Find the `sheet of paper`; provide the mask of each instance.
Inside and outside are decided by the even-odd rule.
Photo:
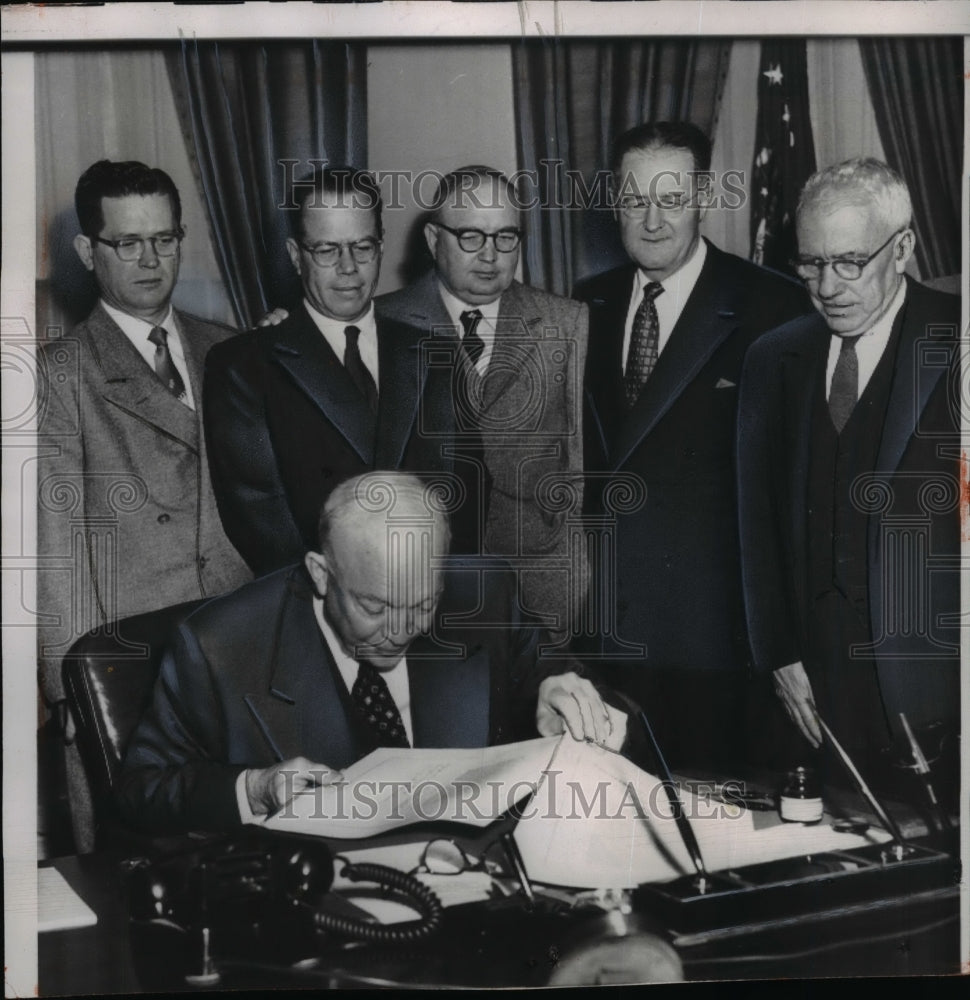
[[[487,748],[463,749],[378,749],[344,771],[345,781],[337,785],[316,787],[296,796],[285,808],[265,821],[266,828],[338,838],[363,838],[419,822],[450,821],[485,827],[534,790],[562,738],[558,736]]]
[[[660,779],[640,770],[623,757],[592,745],[564,740],[514,835],[531,880],[568,887],[631,888],[641,883],[668,881],[694,871]],[[813,826],[780,822],[767,827],[755,822],[755,813],[734,804],[712,802],[686,792],[681,797],[707,869],[712,872],[770,860],[888,841],[888,833],[874,828],[861,835],[835,831],[826,822]]]
[[[59,871],[51,867],[38,868],[38,931],[42,932],[92,926],[97,923],[96,915],[69,885]]]

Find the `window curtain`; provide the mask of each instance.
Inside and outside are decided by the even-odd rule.
[[[532,197],[525,213],[527,233],[523,262],[525,281],[559,294],[567,294],[574,282],[625,260],[608,207],[604,182],[608,170],[610,145],[618,133],[650,119],[689,120],[713,135],[729,62],[730,42],[685,40],[594,42],[545,39],[513,45],[513,71],[519,168],[529,172],[526,193]]]
[[[913,201],[916,254],[921,272],[927,279],[960,273],[960,240],[961,180],[964,112],[963,38],[875,38],[858,41],[880,134],[888,163],[906,179]]]
[[[315,40],[277,44],[185,41],[168,55],[168,69],[179,117],[208,216],[217,258],[238,324],[246,329],[270,308],[299,302],[299,283],[286,252],[287,220],[280,206],[286,203],[288,185],[312,169],[311,159],[358,166],[366,163],[366,53],[364,45]]]

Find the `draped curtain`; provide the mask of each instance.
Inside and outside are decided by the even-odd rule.
[[[961,264],[960,229],[962,155],[964,111],[963,38],[882,38],[860,39],[859,46],[887,162],[906,179],[913,201],[917,261],[925,278],[935,278],[959,273]]]
[[[530,205],[526,210],[527,238],[523,258],[524,280],[559,294],[567,294],[575,281],[624,260],[607,203],[605,181],[612,139],[624,130],[650,119],[688,120],[712,135],[729,63],[730,43],[718,40],[690,41],[685,40],[585,42],[555,39],[522,42],[513,46],[513,73],[519,167],[528,172]]]
[[[299,300],[299,282],[286,254],[287,219],[280,207],[287,202],[289,183],[312,170],[312,160],[359,165],[366,164],[366,56],[364,44],[314,40],[282,43],[236,42],[227,43],[186,40],[168,56],[168,69],[180,121],[207,211],[217,258],[239,326],[249,327],[272,306],[293,304]]]

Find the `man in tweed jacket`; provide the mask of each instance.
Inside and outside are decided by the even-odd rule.
[[[92,627],[139,613],[227,591],[250,579],[249,571],[222,531],[210,483],[200,418],[203,362],[208,349],[234,332],[172,309],[171,299],[178,276],[182,234],[180,196],[167,174],[139,163],[99,161],[81,175],[75,197],[81,229],[74,247],[97,283],[101,298],[90,316],[67,338],[49,341],[39,351],[38,588],[40,684],[45,702],[59,715],[70,738],[61,677],[61,660],[74,640]],[[81,770],[72,747],[68,754],[68,787],[78,850],[91,849],[91,832]]]
[[[452,517],[457,550],[502,555],[517,568],[524,606],[546,617],[546,623],[561,639],[569,629],[569,617],[584,592],[585,568],[570,561],[568,519],[580,516],[582,497],[582,375],[587,349],[588,307],[514,281],[521,239],[515,193],[507,177],[493,167],[467,166],[443,176],[424,235],[435,263],[434,270],[410,286],[375,300],[378,313],[421,330],[433,362],[450,368],[454,386],[456,472],[470,500]]]

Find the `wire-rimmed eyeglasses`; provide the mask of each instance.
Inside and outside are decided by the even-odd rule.
[[[183,229],[179,229],[172,232],[165,232],[146,237],[126,237],[116,240],[111,240],[95,236],[90,237],[92,242],[100,243],[112,248],[119,259],[125,262],[132,262],[140,259],[144,253],[146,244],[151,244],[154,253],[160,257],[172,257],[177,253],[181,242],[185,234]]]
[[[488,238],[492,239],[496,250],[502,253],[510,253],[516,250],[520,245],[522,234],[520,229],[513,227],[504,228],[492,233],[473,228],[453,228],[441,223],[434,223],[437,227],[445,230],[456,237],[460,248],[466,252],[478,252],[484,247]]]
[[[375,239],[365,239],[360,241],[344,243],[325,243],[312,246],[305,243],[300,244],[305,251],[310,254],[315,264],[322,267],[334,267],[340,259],[342,253],[345,248],[349,250],[356,264],[368,264],[375,260],[379,253],[382,246],[382,241]]]
[[[866,257],[811,258],[803,257],[792,260],[790,264],[801,279],[807,281],[814,281],[820,279],[826,265],[830,265],[837,276],[845,280],[851,281],[858,280],[861,276],[865,267],[875,259],[895,238],[907,230],[903,228],[895,232],[878,248],[872,253]]]

